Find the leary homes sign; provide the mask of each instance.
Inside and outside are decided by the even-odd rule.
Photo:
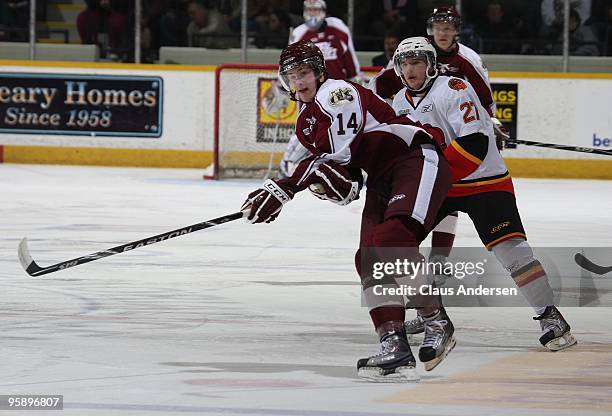
[[[0,73],[0,133],[51,134],[98,136],[121,136],[160,137],[162,132],[163,82],[160,77],[146,76],[97,76],[73,75]]]

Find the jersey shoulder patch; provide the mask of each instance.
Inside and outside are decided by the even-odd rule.
[[[448,85],[451,89],[459,91],[468,89],[467,88],[466,82],[461,79],[457,78],[450,78],[448,82]]]
[[[330,106],[340,106],[355,100],[354,94],[354,90],[349,87],[339,87],[332,90],[329,95],[328,101]]]

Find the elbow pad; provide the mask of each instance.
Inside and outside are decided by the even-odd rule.
[[[452,141],[450,145],[444,150],[444,154],[450,164],[452,173],[452,181],[455,182],[466,177],[475,171],[482,163],[486,156],[488,151],[489,138],[480,132],[458,138]]]

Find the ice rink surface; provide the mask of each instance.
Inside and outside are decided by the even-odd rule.
[[[277,221],[269,225],[250,225],[240,220],[38,278],[27,277],[17,260],[17,244],[27,235],[34,260],[45,266],[237,211],[248,193],[259,184],[254,181],[202,181],[202,171],[38,166],[0,164],[1,215],[0,220],[0,394],[64,394],[64,415],[258,415],[293,416],[430,415],[612,415],[612,311],[608,308],[567,308],[563,311],[580,343],[574,349],[556,353],[545,352],[538,344],[539,328],[529,308],[449,308],[456,329],[457,347],[439,367],[427,374],[419,364],[421,382],[406,384],[373,384],[356,379],[356,360],[379,351],[366,309],[360,307],[360,287],[353,265],[362,200],[342,208],[302,193],[286,206]],[[612,181],[515,180],[519,206],[532,246],[612,246]],[[466,215],[461,215],[456,246],[479,246],[478,238]]]

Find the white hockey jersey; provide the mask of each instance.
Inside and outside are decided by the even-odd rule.
[[[413,120],[439,128],[444,134],[446,147],[452,144],[450,143],[457,138],[480,132],[489,138],[487,154],[476,170],[453,185],[454,194],[470,194],[479,192],[457,192],[457,188],[467,187],[472,188],[484,185],[494,185],[511,180],[506,165],[497,148],[493,125],[487,112],[482,105],[474,89],[467,81],[454,77],[438,76],[427,93],[421,97],[413,97],[408,94],[405,87],[395,95],[392,106],[398,115],[405,115]],[[506,186],[501,186],[505,188],[499,190],[508,190]]]

